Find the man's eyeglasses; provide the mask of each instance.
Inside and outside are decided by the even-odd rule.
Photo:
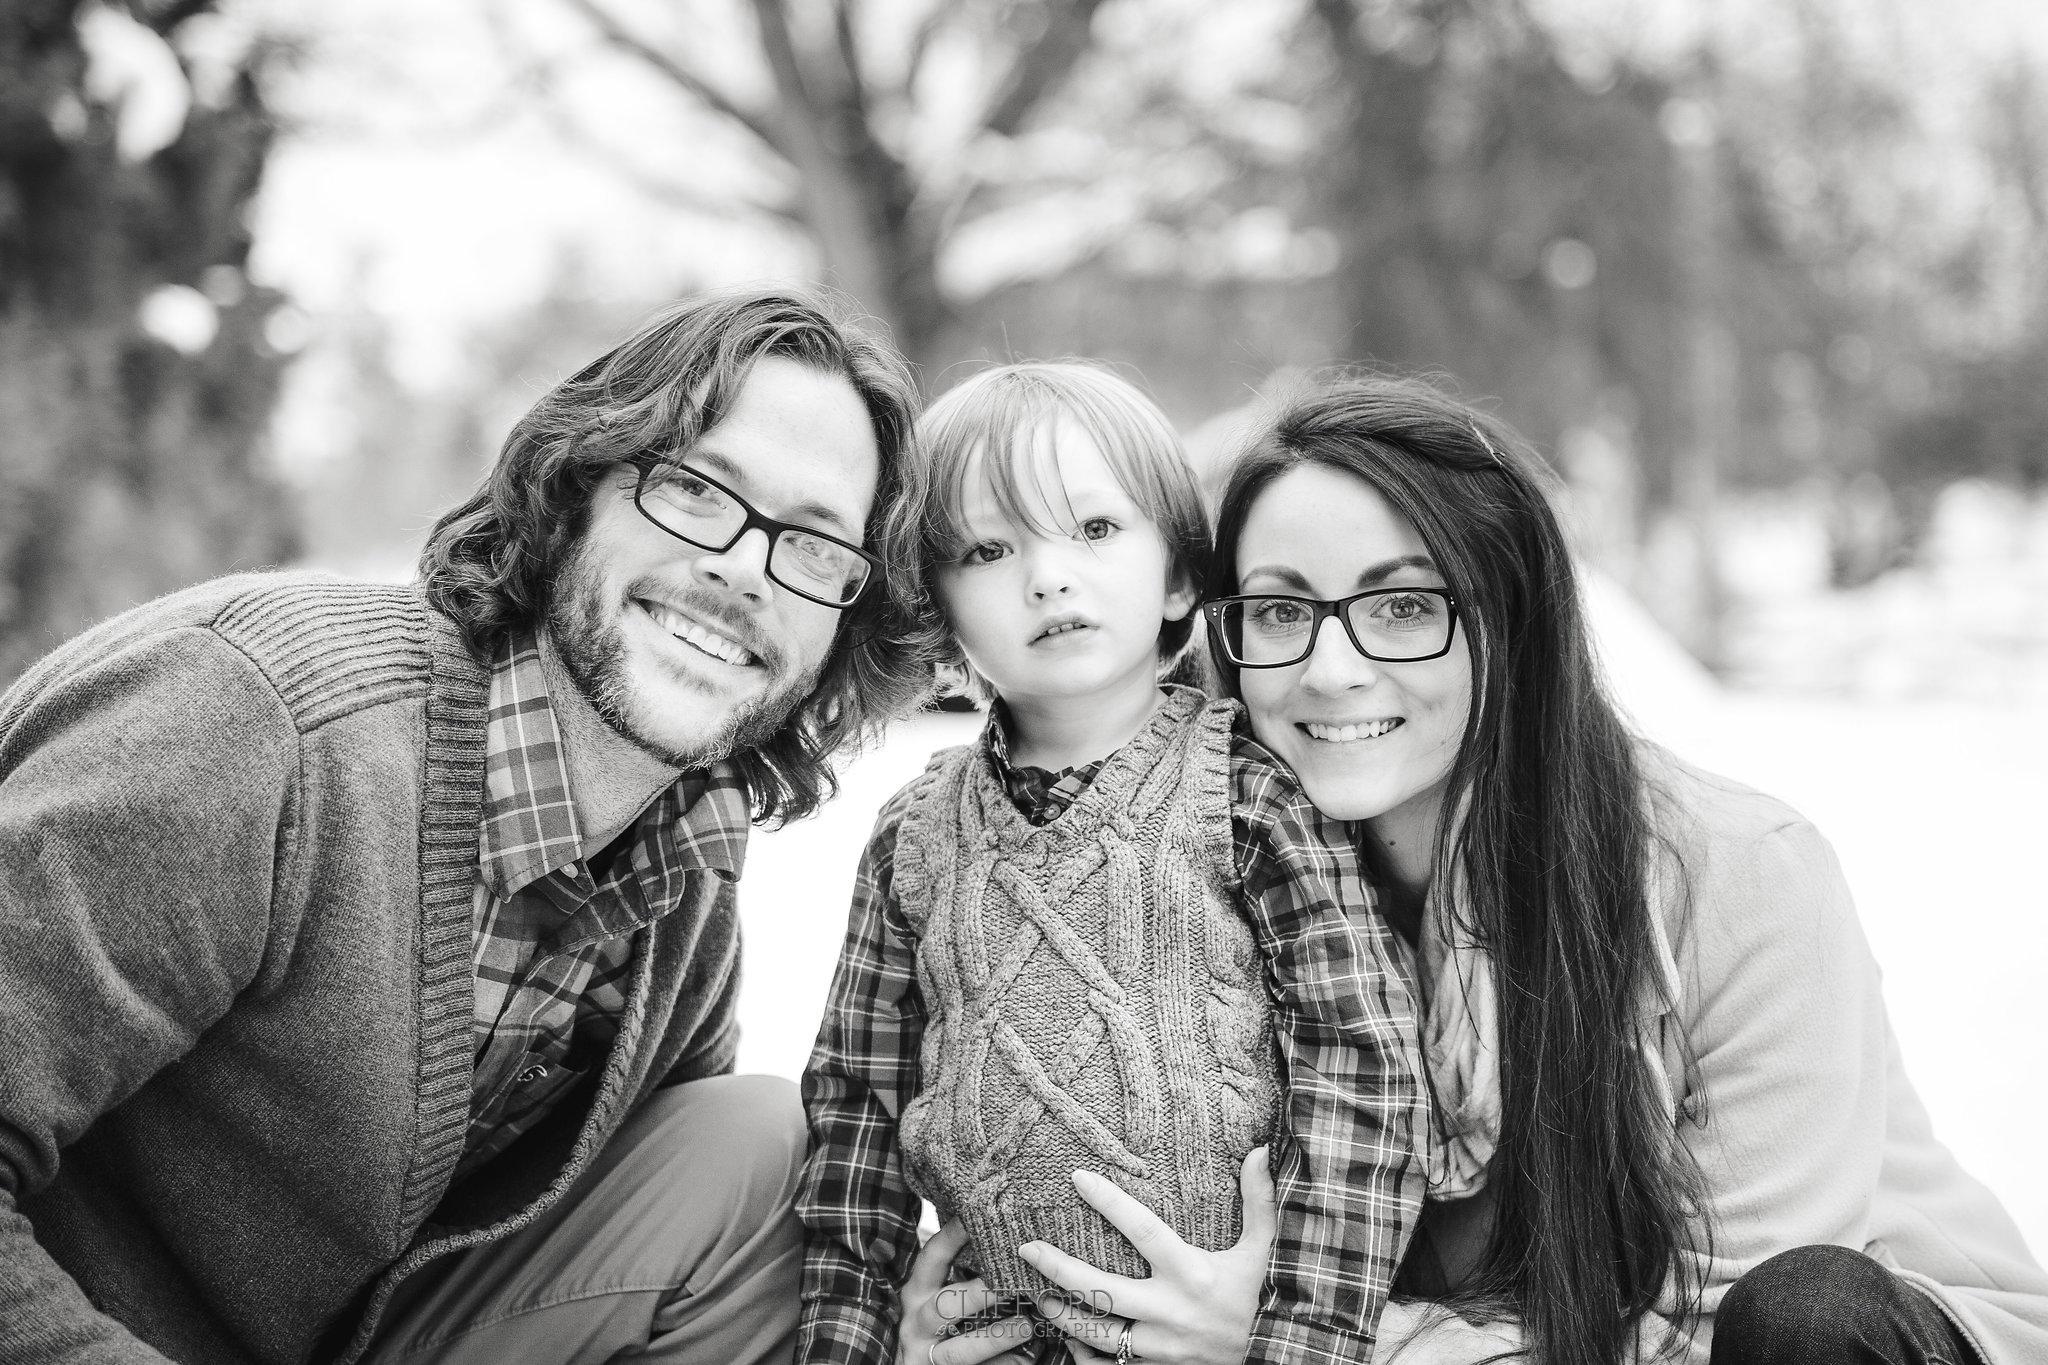
[[[707,475],[682,465],[660,464],[642,467],[634,495],[635,507],[658,527],[693,547],[724,553],[756,526],[768,534],[770,546],[765,569],[771,580],[804,599],[841,610],[853,606],[880,577],[881,561],[860,547],[808,527],[780,521],[763,515],[732,490]]]
[[[1311,654],[1322,622],[1332,616],[1341,620],[1353,646],[1368,659],[1386,662],[1421,661],[1440,657],[1449,652],[1456,624],[1456,601],[1448,589],[1403,587],[1370,590],[1331,602],[1285,595],[1243,595],[1211,601],[1201,607],[1221,655],[1237,668],[1274,668],[1299,663]]]

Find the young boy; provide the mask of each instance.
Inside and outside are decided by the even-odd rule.
[[[944,751],[883,809],[861,865],[845,947],[803,1087],[813,1139],[797,1209],[808,1233],[799,1360],[924,1364],[990,1296],[1028,1312],[1051,1284],[1032,1263],[1046,1244],[1109,1272],[1141,1279],[1150,1267],[1085,1194],[1090,1175],[1106,1177],[1196,1247],[1223,1251],[1239,1237],[1239,1168],[1250,1151],[1271,1141],[1279,1221],[1248,1360],[1329,1362],[1368,1359],[1381,1306],[1421,1204],[1426,1104],[1413,1012],[1342,826],[1325,822],[1240,723],[1238,707],[1158,680],[1187,641],[1210,534],[1193,474],[1164,416],[1130,385],[1094,366],[1062,362],[994,368],[953,389],[924,417],[892,545],[904,551],[891,584],[933,622],[993,699],[982,743]],[[981,1278],[937,1293],[937,1268],[908,1283],[921,1195],[965,1226]],[[1079,1305],[1068,1299],[1039,1320],[1121,1360],[1143,1355],[1150,1327],[1097,1296]],[[946,1361],[984,1360],[1002,1347],[972,1329]]]

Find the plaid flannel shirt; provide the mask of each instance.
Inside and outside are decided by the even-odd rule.
[[[1008,732],[1010,724],[1007,710],[999,698],[990,707],[990,719],[984,733],[988,754],[1009,798],[1034,826],[1044,826],[1059,818],[1084,792],[1109,761],[1107,757],[1089,763],[1052,771],[1041,767],[1017,765],[1010,760]]]
[[[1245,1360],[1273,1365],[1332,1365],[1369,1359],[1381,1309],[1421,1209],[1428,1101],[1415,1012],[1392,934],[1376,911],[1347,828],[1314,810],[1293,780],[1253,739],[1239,733],[1230,760],[1235,861],[1243,879],[1243,910],[1254,929],[1271,989],[1286,1092],[1284,1118],[1271,1155],[1278,1200],[1278,1231]],[[916,1250],[920,1201],[904,1182],[896,1120],[919,1085],[919,1055],[926,1015],[915,972],[917,945],[892,891],[893,858],[908,788],[884,807],[857,873],[848,932],[803,1086],[812,1143],[796,1205],[807,1232],[798,1360],[823,1365],[888,1365],[895,1360],[900,1287]],[[1009,791],[1058,803],[1059,779],[1018,777],[992,724],[983,743]]]
[[[659,794],[623,834],[601,850],[585,850],[557,722],[534,638],[529,632],[507,643],[494,664],[488,697],[484,816],[473,901],[476,1051],[471,1118],[456,1178],[466,1175],[529,1130],[602,1060],[624,1008],[635,933],[680,904],[688,877],[707,873],[736,882],[743,863],[750,812],[745,784],[728,764],[683,777]]]

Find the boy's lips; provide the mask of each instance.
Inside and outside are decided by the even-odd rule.
[[[1050,618],[1042,624],[1029,643],[1035,645],[1048,639],[1053,639],[1091,628],[1093,623],[1075,614],[1064,614]]]

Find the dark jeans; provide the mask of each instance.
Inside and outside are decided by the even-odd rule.
[[[1932,1299],[1861,1253],[1834,1245],[1799,1247],[1768,1259],[1736,1282],[1715,1312],[1711,1365],[1985,1365],[1969,1344]]]

